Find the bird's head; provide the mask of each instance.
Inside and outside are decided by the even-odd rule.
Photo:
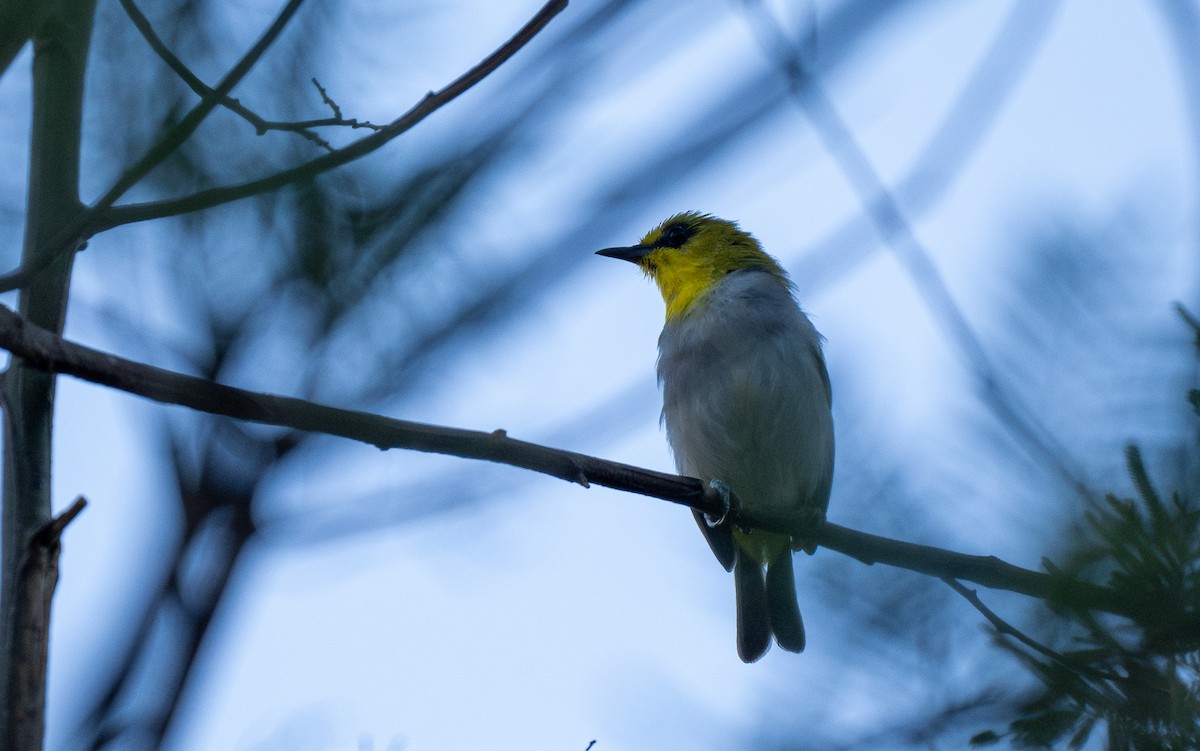
[[[667,321],[686,313],[718,282],[732,272],[753,269],[769,273],[786,286],[790,286],[787,276],[776,260],[764,252],[759,242],[732,222],[696,212],[687,212],[670,217],[645,235],[637,245],[608,248],[596,252],[600,255],[629,261],[637,265],[657,283],[666,304]]]

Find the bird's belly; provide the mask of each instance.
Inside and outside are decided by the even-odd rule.
[[[808,354],[777,347],[761,347],[765,354],[748,354],[722,362],[711,357],[696,358],[691,363],[676,363],[670,379],[664,378],[664,423],[680,472],[707,480],[718,479],[728,484],[744,507],[766,517],[790,519],[797,510],[811,505],[823,508],[827,502],[832,460],[832,432],[827,403],[815,366],[804,362]]]

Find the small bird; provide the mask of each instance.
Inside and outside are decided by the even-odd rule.
[[[834,452],[830,383],[821,348],[822,338],[794,299],[793,285],[779,263],[734,222],[689,211],[671,217],[646,234],[637,245],[602,249],[597,254],[632,262],[657,283],[666,304],[666,321],[659,339],[658,377],[663,391],[662,418],[679,473],[707,481],[728,500],[731,491],[743,510],[763,520],[801,526],[824,518],[832,483]],[[709,521],[701,512],[693,512],[716,557],[735,578],[738,654],[745,663],[757,661],[769,649],[772,635],[783,650],[802,652],[807,641],[797,602],[792,563],[793,540],[789,536]],[[816,546],[801,539],[794,544],[812,553]]]

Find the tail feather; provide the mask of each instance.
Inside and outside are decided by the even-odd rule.
[[[737,621],[737,645],[739,657],[746,663],[755,662],[765,654],[770,645],[772,624],[768,612],[768,594],[764,580],[762,566],[738,544],[735,549],[733,570],[735,582]]]
[[[804,650],[806,643],[805,630],[798,606],[793,572],[792,553],[790,549],[784,549],[776,558],[768,563],[766,571],[765,588],[766,603],[770,630],[774,633],[776,642],[785,650],[798,653]]]

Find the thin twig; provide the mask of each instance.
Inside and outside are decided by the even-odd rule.
[[[138,182],[191,136],[211,111],[221,104],[236,85],[245,77],[282,32],[304,0],[289,0],[286,5],[257,41],[222,79],[215,88],[211,89],[191,111],[169,130],[148,150],[146,154],[127,170],[116,182],[89,210],[94,212],[107,210],[130,188]]]
[[[311,77],[311,81],[318,91],[323,101],[332,110],[335,119],[342,120],[343,116],[340,107],[332,99],[328,94],[326,89],[321,85],[316,77]]]
[[[568,0],[549,0],[534,17],[507,42],[478,64],[439,91],[430,93],[403,115],[385,126],[358,125],[377,129],[372,135],[302,164],[250,182],[206,190],[180,198],[113,207],[114,202],[155,165],[177,148],[245,74],[243,63],[253,64],[277,34],[301,0],[292,0],[261,40],[208,96],[157,143],[145,157],[128,170],[102,198],[82,212],[46,245],[46,250],[35,263],[21,265],[10,273],[0,276],[0,293],[24,287],[59,254],[80,250],[88,238],[102,231],[125,224],[193,212],[264,193],[341,166],[374,151],[405,132],[485,78],[528,43],[559,13],[567,7]]]
[[[135,27],[147,42],[151,48],[192,91],[202,97],[212,96],[213,90],[191,71],[189,67],[178,58],[157,33],[148,19],[132,0],[118,0]],[[229,98],[222,99],[221,104],[228,106]]]
[[[14,582],[15,608],[29,615],[18,621],[15,642],[20,648],[16,653],[20,658],[11,666],[20,689],[14,706],[9,709],[10,715],[6,748],[41,748],[39,733],[43,728],[51,606],[59,575],[60,541],[63,530],[86,507],[86,501],[81,495],[63,513],[47,522],[30,537],[23,551]]]
[[[398,448],[492,461],[545,474],[582,485],[596,484],[670,501],[708,513],[717,513],[723,508],[719,494],[697,479],[649,470],[509,438],[503,431],[485,432],[452,428],[389,418],[365,412],[339,409],[295,398],[248,391],[140,363],[71,343],[0,306],[0,347],[8,350],[30,367],[73,376],[162,402],[238,419],[349,438],[385,449]],[[1078,609],[1098,609],[1135,618],[1162,617],[1162,612],[1146,613],[1144,605],[1106,587],[1021,568],[991,556],[976,556],[877,536],[833,524],[801,528],[793,519],[737,509],[731,516],[731,523],[806,538],[867,563],[883,563],[942,578],[963,579],[993,588],[1012,591]],[[1179,618],[1196,621],[1196,615],[1183,613]]]
[[[95,218],[103,215],[123,194],[178,148],[246,75],[280,34],[288,22],[298,10],[303,0],[289,0],[271,25],[225,76],[193,109],[159,138],[140,159],[130,166],[96,202],[83,211],[48,243],[46,251],[35,257],[31,264],[24,264],[15,270],[0,277],[0,291],[9,291],[24,286],[61,254],[79,249],[86,238],[95,232],[91,228]]]
[[[975,590],[966,587],[953,578],[942,578],[944,582],[965,599],[989,621],[998,633],[1014,638],[1032,650],[1073,670],[1087,673],[1105,680],[1119,680],[1118,676],[1081,664],[1077,660],[1073,660],[1032,638],[1006,621],[984,604]]]
[[[549,0],[534,17],[509,40],[475,66],[438,91],[429,93],[405,113],[372,134],[332,152],[304,163],[246,183],[203,190],[188,196],[167,200],[115,206],[93,219],[90,228],[95,232],[126,224],[198,211],[275,190],[298,180],[307,179],[350,162],[374,151],[410,129],[484,79],[531,41],[555,16],[567,7],[568,0]],[[5,289],[0,278],[0,292]]]
[[[239,100],[227,95],[221,98],[221,105],[253,125],[257,136],[272,131],[295,133],[329,151],[334,151],[334,147],[311,128],[339,126],[353,128],[368,128],[376,130],[381,127],[365,121],[344,118],[340,110],[314,78],[313,81],[321,94],[323,102],[333,109],[335,117],[295,121],[281,121],[267,120],[246,106]],[[171,50],[154,30],[152,25],[133,0],[119,0],[128,17],[152,49],[193,92],[202,97],[209,97],[214,90],[205,83]]]
[[[64,530],[84,509],[87,505],[86,499],[82,496],[78,496],[68,508],[45,524],[33,537],[31,544],[49,547],[58,544]]]

